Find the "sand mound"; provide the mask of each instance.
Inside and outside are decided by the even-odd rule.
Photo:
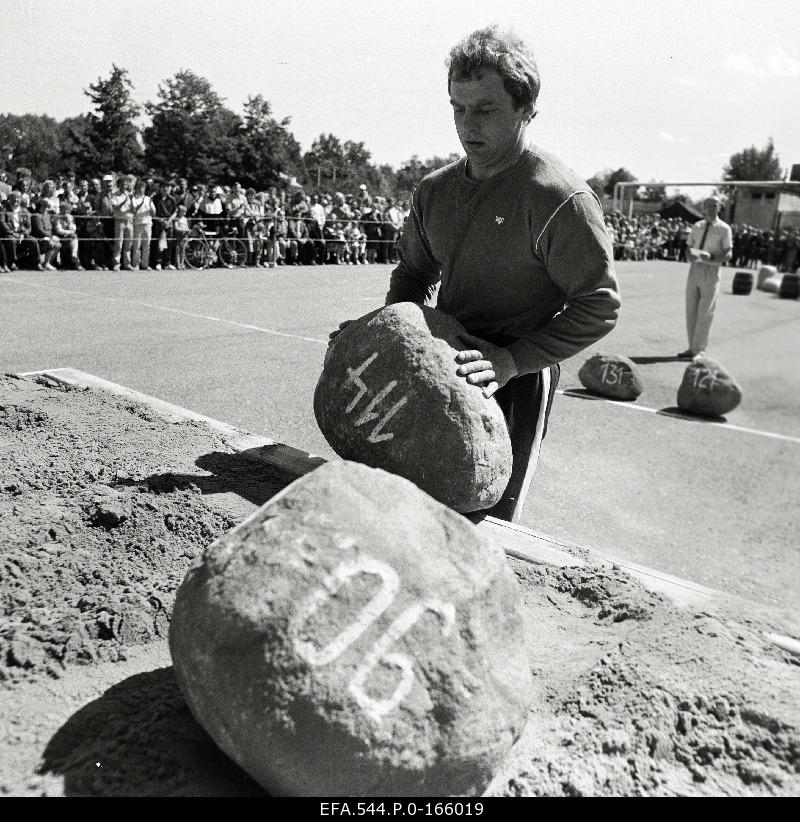
[[[0,688],[3,692],[0,734],[0,791],[8,794],[171,795],[248,795],[261,790],[215,748],[181,703],[164,643],[175,591],[195,554],[287,484],[291,479],[233,450],[221,436],[199,423],[168,423],[147,408],[94,390],[67,390],[53,381],[0,376]],[[511,561],[524,595],[526,651],[534,673],[535,700],[523,735],[487,793],[520,795],[797,794],[800,790],[800,670],[798,660],[767,642],[762,631],[789,632],[784,616],[735,603],[704,614],[677,610],[620,571],[606,568],[555,569]]]

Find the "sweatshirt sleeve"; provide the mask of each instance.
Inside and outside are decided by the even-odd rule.
[[[535,240],[536,250],[543,260],[551,280],[566,295],[564,309],[549,322],[535,332],[517,340],[508,347],[521,374],[535,372],[568,358],[586,348],[610,332],[616,324],[621,303],[619,289],[613,265],[613,252],[600,207],[593,195],[587,192],[576,192],[557,208]]]
[[[405,224],[398,248],[400,262],[391,274],[389,288],[385,301],[386,305],[406,301],[422,304],[432,297],[441,276],[441,265],[435,260],[423,228],[420,186],[413,192],[411,210]]]

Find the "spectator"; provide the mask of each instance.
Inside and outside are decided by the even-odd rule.
[[[36,210],[31,219],[31,236],[35,239],[37,247],[37,262],[35,266],[36,270],[56,271],[56,267],[52,264],[59,252],[61,247],[60,239],[55,235],[49,208],[49,203],[47,197],[42,197],[37,201]]]
[[[404,221],[402,213],[395,203],[394,198],[388,198],[383,227],[384,240],[387,242],[387,254],[388,262],[393,264],[397,262],[397,249],[396,244],[402,230]]]
[[[11,272],[16,271],[22,260],[29,256],[33,260],[38,260],[38,246],[31,236],[32,227],[31,216],[27,208],[22,205],[22,192],[14,188],[7,197],[4,224],[0,231],[5,249],[5,263]]]
[[[60,242],[61,268],[72,268],[79,271],[84,270],[79,258],[79,242],[76,222],[72,214],[73,205],[66,199],[61,201],[59,208],[59,214],[53,218],[53,232]]]
[[[47,204],[48,211],[52,214],[59,214],[59,198],[56,192],[56,185],[53,180],[47,179],[42,184],[39,194],[39,201],[44,200]],[[38,206],[37,211],[38,214]]]
[[[308,234],[307,226],[303,218],[303,208],[300,204],[293,206],[291,216],[287,223],[287,264],[299,265],[309,263],[313,255],[313,246]]]
[[[18,167],[15,171],[15,182],[12,188],[20,193],[20,206],[26,209],[30,208],[31,200],[31,190],[32,178],[30,170],[25,167]]]
[[[113,242],[114,238],[114,226],[113,189],[114,179],[111,174],[107,174],[102,177],[100,190],[97,195],[97,204],[95,208],[100,224],[102,238],[100,242],[100,267],[104,270],[112,269],[114,262]]]
[[[326,255],[323,229],[326,220],[326,216],[324,207],[320,200],[319,195],[314,194],[311,199],[311,203],[308,210],[310,219],[308,223],[308,234],[313,243],[314,251],[314,257],[310,264],[324,264]]]
[[[187,179],[185,178],[180,178],[178,187],[174,194],[177,204],[182,204],[186,206],[188,212],[195,198],[189,189]]]
[[[152,235],[152,225],[156,210],[151,198],[146,192],[146,180],[140,179],[135,182],[134,192],[131,198],[131,207],[133,219],[133,233],[132,264],[133,270],[152,270],[149,264],[150,250]]]
[[[177,269],[182,270],[186,268],[186,249],[190,228],[189,221],[187,217],[187,207],[181,203],[177,208],[173,226],[175,249],[175,256]],[[170,264],[169,268],[174,268]]]
[[[8,175],[6,170],[0,168],[0,205],[6,201],[8,196],[11,191],[11,185],[7,181]]]
[[[360,222],[360,227],[366,238],[366,258],[368,263],[372,264],[377,262],[380,244],[383,237],[380,223],[376,220],[376,210],[373,209],[371,204],[367,202],[362,210]]]
[[[155,270],[175,268],[172,261],[173,257],[177,258],[177,253],[174,247],[173,230],[174,226],[173,221],[176,215],[178,206],[177,201],[172,194],[172,185],[169,179],[156,184],[156,191],[152,198],[155,211],[152,230],[151,259],[155,261]]]
[[[125,175],[117,180],[117,189],[111,199],[114,219],[114,234],[113,271],[131,270],[130,252],[133,239],[133,209],[132,200],[133,190],[136,179],[134,175]]]

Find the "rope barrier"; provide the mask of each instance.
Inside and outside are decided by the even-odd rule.
[[[244,240],[258,236],[259,229],[269,231],[275,228],[276,218],[256,216],[219,216],[213,215],[193,216],[187,215],[189,226],[189,236],[200,236],[201,231],[206,237],[216,233],[215,239],[232,238],[238,237]],[[74,238],[60,238],[55,232],[51,235],[65,241],[75,239],[82,241],[114,241],[115,225],[119,222],[128,226],[165,224],[166,232],[174,231],[174,218],[153,216],[149,222],[137,222],[133,217],[119,218],[114,216],[91,214],[76,214],[72,212],[71,216],[77,227],[88,222],[100,223],[96,229],[97,234],[79,234]],[[359,231],[359,237],[348,237],[312,236],[307,233],[301,237],[293,237],[288,234],[288,223],[302,221],[308,230],[308,224],[320,225],[314,217],[291,216],[279,220],[287,223],[286,233],[277,233],[277,239],[318,242],[346,242],[365,241],[369,243],[396,244],[403,230],[392,225],[395,238],[370,237]],[[326,221],[319,229],[324,232],[324,226],[339,223],[343,232],[352,231],[358,226],[386,226],[386,221],[355,218],[340,218],[330,219],[326,217]],[[231,224],[244,224],[245,234],[233,233]],[[13,238],[21,241],[47,239],[40,236],[33,236],[30,232],[22,238]],[[228,229],[229,233],[214,232],[213,222]],[[27,211],[25,221],[29,226],[36,213]],[[52,222],[56,222],[59,216],[56,212],[47,212]],[[202,230],[205,224],[212,224],[211,230]],[[0,236],[0,241],[11,238]],[[176,239],[168,236],[168,241]],[[152,238],[157,239],[155,231]]]

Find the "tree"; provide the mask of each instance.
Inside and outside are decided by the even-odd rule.
[[[134,172],[141,171],[143,153],[136,121],[140,113],[140,107],[132,100],[132,85],[126,70],[113,64],[110,76],[105,80],[100,78],[84,92],[93,104],[95,111],[80,119],[75,119],[66,129],[70,155],[82,175],[100,170]]]
[[[145,160],[149,167],[162,174],[173,174],[203,182],[235,177],[240,164],[239,147],[243,123],[241,118],[223,105],[223,100],[213,90],[209,81],[188,70],[181,70],[158,87],[158,103],[145,103],[145,109],[152,119],[151,125],[144,130]]]
[[[15,167],[24,166],[30,169],[34,179],[41,181],[59,172],[62,163],[59,126],[55,119],[47,115],[26,114],[22,115],[2,114],[0,118],[0,164],[12,172]]]
[[[341,186],[347,176],[347,165],[344,147],[338,137],[329,133],[320,135],[312,144],[311,149],[302,157],[313,184],[319,189],[335,189],[337,185],[337,176]]]
[[[608,176],[603,190],[605,194],[612,196],[614,192],[614,186],[619,182],[635,182],[638,178],[624,167],[621,167],[616,170],[611,172]]]
[[[431,172],[456,161],[461,157],[458,153],[452,153],[446,157],[435,156],[425,161],[420,161],[418,155],[414,155],[408,160],[404,162],[396,173],[396,188],[402,196],[409,196],[421,179]]]
[[[103,166],[99,168],[96,164],[96,155],[92,149],[91,124],[88,113],[62,120],[59,124],[59,141],[61,148],[61,156],[63,163],[63,168],[73,171],[80,177],[86,177],[95,176],[102,168],[112,168]]]
[[[282,175],[290,176],[299,175],[302,169],[302,161],[300,145],[288,129],[291,118],[287,117],[278,122],[272,116],[270,103],[260,95],[247,98],[244,107],[244,117],[239,139],[239,148],[240,164],[238,176],[243,185],[262,189],[279,183]]]
[[[783,176],[778,155],[776,154],[773,140],[771,136],[765,148],[761,149],[752,146],[732,155],[723,169],[723,179],[728,180],[737,180],[741,181],[756,180],[780,180]]]
[[[662,184],[658,184],[652,181],[643,187],[643,190],[639,192],[638,197],[641,201],[647,202],[658,203],[663,202],[666,198],[666,187]]]
[[[607,169],[598,172],[586,181],[589,186],[596,195],[602,201],[605,195],[605,189],[608,179],[612,172],[611,169]]]

